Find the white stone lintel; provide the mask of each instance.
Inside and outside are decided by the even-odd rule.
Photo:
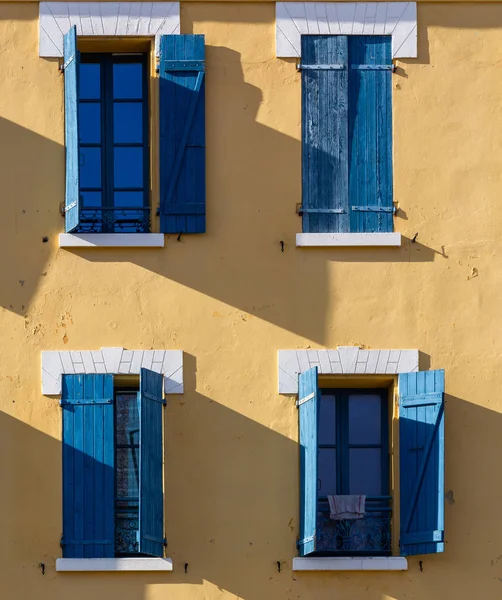
[[[44,57],[63,57],[63,38],[72,26],[76,25],[78,36],[122,37],[126,36],[155,38],[157,52],[159,36],[165,34],[178,34],[180,30],[180,2],[40,2],[39,35],[39,56]]]
[[[299,247],[392,247],[397,247],[401,246],[401,233],[392,233],[300,233],[296,235],[296,246]]]
[[[293,560],[293,571],[404,571],[408,570],[408,565],[406,557],[311,557],[295,557]]]
[[[278,393],[283,394],[298,394],[298,374],[314,367],[318,368],[319,375],[391,375],[418,371],[419,363],[419,351],[415,349],[398,349],[386,350],[378,349],[368,350],[353,346],[342,346],[335,349],[322,349],[318,350],[306,349],[278,350]]]
[[[392,58],[417,58],[417,6],[415,2],[276,2],[276,57],[301,57],[301,36],[310,34],[343,35],[392,35]]]
[[[110,572],[133,571],[173,571],[173,563],[171,559],[167,558],[151,558],[139,557],[137,558],[79,558],[75,559],[59,558],[56,561],[56,571],[61,572],[88,572],[105,571]]]
[[[59,248],[90,248],[94,247],[98,248],[113,247],[123,248],[128,247],[139,247],[150,248],[165,247],[164,234],[160,233],[95,233],[83,234],[61,233],[59,236]]]
[[[42,351],[42,394],[48,396],[58,396],[62,394],[62,374],[90,374],[139,375],[141,367],[163,374],[164,378],[164,394],[183,394],[183,352],[179,350],[127,350],[111,347],[95,351],[87,350],[61,351]]]

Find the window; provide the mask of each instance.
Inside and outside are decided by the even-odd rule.
[[[301,35],[302,118],[302,227],[304,233],[384,233],[393,231],[392,111],[391,73],[392,69],[391,36],[351,36]]]
[[[141,368],[140,383],[137,389],[114,388],[114,377],[110,375],[63,375],[62,399],[63,415],[63,535],[62,544],[64,558],[110,558],[116,556],[163,556],[164,547],[163,498],[163,375]]]
[[[80,198],[82,203],[80,220],[76,231],[101,233],[118,232],[148,232],[150,228],[149,183],[148,98],[147,72],[148,63],[146,54],[81,54],[78,105],[79,114]]]
[[[350,389],[318,390],[318,375],[316,367],[299,374],[300,494],[300,533],[298,543],[300,556],[325,554],[337,556],[358,555],[383,555],[392,553],[391,534],[395,536],[397,528],[391,510],[395,496],[390,487],[389,433],[388,390]],[[399,374],[399,451],[393,449],[394,463],[399,462],[399,492],[399,547],[402,555],[428,554],[444,551],[444,370]],[[329,509],[329,495],[343,502],[350,495],[366,495],[366,507],[350,517],[332,518]]]
[[[160,233],[203,233],[205,229],[205,57],[204,35],[170,35],[160,36],[158,101],[152,102],[152,106],[158,106],[158,131],[153,132],[153,138],[159,137],[159,153],[150,157],[149,122],[149,107],[150,71],[148,54],[80,54],[77,50],[76,28],[72,27],[64,37],[66,182],[64,215],[67,233],[144,233],[156,228],[151,223],[158,213]],[[150,162],[154,176],[160,182],[159,197],[151,197]]]
[[[318,523],[318,543],[317,552],[323,553],[380,554],[391,553],[390,527],[391,514],[389,490],[388,417],[388,390],[348,390],[344,389],[324,390],[320,391],[318,434],[318,485],[319,489],[317,501]],[[328,495],[366,495],[365,516],[361,519],[331,521],[328,499]]]

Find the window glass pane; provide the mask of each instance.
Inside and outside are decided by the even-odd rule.
[[[320,481],[319,496],[333,495],[336,494],[336,449],[326,449],[320,448],[318,456],[318,477]]]
[[[100,99],[100,64],[96,63],[81,63],[79,73],[79,99]]]
[[[79,134],[80,142],[86,144],[101,142],[101,107],[100,103],[79,103]]]
[[[142,143],[143,139],[143,104],[138,102],[134,103],[120,102],[122,103],[114,103],[114,143]]]
[[[128,394],[124,393],[122,394],[117,394],[116,401],[116,426],[117,430],[116,437],[116,441],[117,445],[124,445],[139,444],[139,405],[136,393]]]
[[[351,394],[349,398],[349,444],[381,444],[381,398],[379,395],[367,394]]]
[[[322,394],[321,396],[319,417],[318,434],[318,444],[331,444],[336,445],[336,401],[334,396]]]
[[[115,99],[138,99],[142,98],[142,75],[143,65],[140,63],[117,63],[113,65],[113,95]]]
[[[144,207],[144,193],[141,191],[137,192],[114,192],[114,205],[118,207],[133,208],[140,207]]]
[[[133,147],[119,147],[114,149],[114,184],[115,188],[132,188],[136,187],[141,188],[143,185],[143,148]]]
[[[364,449],[358,448],[353,448],[349,450],[349,494],[382,495],[381,482],[381,449],[377,448]]]
[[[81,192],[80,195],[82,202],[82,207],[84,208],[97,207],[101,207],[102,203],[102,196],[101,192]],[[98,212],[99,216],[101,216],[101,212]]]
[[[101,148],[80,147],[80,188],[101,188]]]

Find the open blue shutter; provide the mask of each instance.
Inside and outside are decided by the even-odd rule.
[[[318,450],[318,434],[317,430],[319,409],[318,374],[317,366],[299,375],[299,395],[298,400],[300,447],[300,531],[298,545],[300,556],[305,556],[316,551],[317,491],[318,479],[317,472]]]
[[[65,109],[65,131],[66,165],[65,217],[65,226],[66,232],[71,232],[78,226],[80,217],[79,176],[79,128],[78,105],[79,57],[77,49],[77,39],[76,28],[74,25],[64,37],[64,87]]]
[[[391,36],[350,36],[348,44],[349,50],[349,128],[348,132],[349,148],[349,178],[350,232],[391,232],[393,228],[392,121],[392,96],[391,81],[392,67]]]
[[[164,549],[163,498],[163,406],[165,402],[163,396],[163,376],[158,373],[142,368],[140,374],[140,476],[139,480],[140,490],[140,510],[139,535],[140,553],[162,557]]]
[[[302,75],[302,218],[303,232],[349,232],[348,195],[348,46],[347,36],[331,36],[305,35],[301,37]]]
[[[165,35],[160,38],[159,84],[160,88],[160,228],[163,233],[205,233],[206,192],[205,187],[205,87],[204,82],[205,60],[204,35]]]
[[[399,376],[400,502],[401,527],[400,536],[401,555],[431,554],[444,551],[444,370],[435,371],[407,373]]]
[[[113,376],[109,375],[63,375],[61,401],[63,413],[63,557],[68,558],[101,558],[114,556],[114,433]]]

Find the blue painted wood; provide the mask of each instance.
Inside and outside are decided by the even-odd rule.
[[[139,528],[139,534],[140,552],[148,555],[162,557],[164,552],[163,487],[163,375],[142,367],[140,374],[140,475],[139,479],[140,493],[139,509],[140,513]]]
[[[77,41],[76,26],[73,26],[64,37],[64,86],[65,108],[65,132],[66,166],[65,211],[65,232],[70,232],[77,228],[79,224],[81,206],[79,192],[79,133],[78,100],[79,60],[79,54],[77,50]]]
[[[349,232],[348,192],[348,36],[335,36],[303,35],[301,39],[302,65],[307,67],[301,70],[302,84],[302,208],[308,209],[302,215],[303,232]],[[314,65],[318,66],[331,65],[342,65],[344,69],[308,69]],[[333,209],[339,212],[334,214]]]
[[[101,558],[114,556],[114,456],[113,375],[63,375],[62,388],[63,430],[63,557],[68,558]]]
[[[402,555],[414,555],[444,552],[444,370],[435,371],[407,373],[399,376],[399,429],[400,449],[399,453],[400,471],[400,511],[401,517],[400,546]]]
[[[160,90],[160,228],[163,233],[205,233],[206,192],[205,185],[205,52],[203,35],[167,35],[160,38],[159,84]]]
[[[299,391],[298,402],[300,446],[300,527],[298,545],[300,557],[316,552],[317,503],[318,483],[318,421],[320,396],[318,389],[318,371],[315,367],[299,375]]]
[[[393,228],[392,125],[392,103],[391,74],[392,59],[391,46],[391,36],[350,36],[348,43],[349,65],[348,77],[349,117],[348,132],[350,227],[350,232],[391,232]]]

